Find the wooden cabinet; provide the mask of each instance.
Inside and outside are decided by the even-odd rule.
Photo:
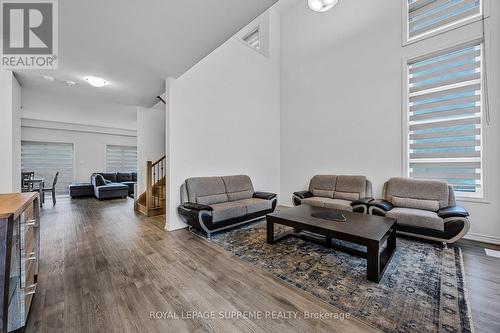
[[[13,194],[0,194],[0,201],[0,311],[0,325],[3,333],[16,330],[25,326],[31,304],[36,291],[40,250],[40,233],[39,200],[38,193],[17,193]]]

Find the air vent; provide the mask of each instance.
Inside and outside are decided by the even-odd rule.
[[[249,33],[243,37],[243,40],[249,44],[249,45],[257,50],[260,50],[260,32],[258,26],[257,28],[253,30]]]

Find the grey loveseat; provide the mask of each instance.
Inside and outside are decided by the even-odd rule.
[[[190,226],[195,228],[203,232],[209,237],[214,232],[229,228],[238,225],[260,218],[274,211],[277,203],[277,197],[275,193],[259,192],[255,192],[251,181],[249,177],[245,175],[238,175],[234,176],[212,177],[200,177],[187,179],[181,189],[181,204],[178,208],[178,212],[183,220]]]
[[[330,208],[334,209],[364,213],[367,213],[367,205],[372,199],[372,183],[363,176],[337,175],[316,175],[310,180],[309,189],[305,191],[295,192],[292,197],[294,206],[305,204],[313,206]]]
[[[392,178],[383,186],[382,199],[369,202],[369,214],[385,216],[397,219],[397,233],[445,243],[452,243],[460,239],[468,232],[470,225],[468,218],[469,213],[462,207],[456,205],[453,187],[444,182],[431,180],[421,180],[405,178]]]

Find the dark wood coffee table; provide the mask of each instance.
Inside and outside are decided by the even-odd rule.
[[[325,237],[324,245],[353,253],[367,259],[367,279],[377,283],[381,280],[385,270],[396,249],[396,220],[389,218],[358,213],[346,212],[325,208],[313,207],[305,205],[292,208],[286,208],[266,216],[267,222],[267,243],[272,244],[286,237],[293,236],[304,238],[302,231],[308,231]],[[311,214],[323,212],[341,212],[346,218],[346,222],[339,222],[311,217]],[[345,241],[367,247],[367,252],[361,251],[338,245],[332,245],[332,238]],[[292,227],[292,231],[276,236],[274,235],[274,223]]]

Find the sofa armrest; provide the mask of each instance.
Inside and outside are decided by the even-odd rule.
[[[255,192],[253,196],[253,198],[263,199],[268,200],[272,200],[272,199],[277,197],[277,194],[268,192]]]
[[[372,200],[369,204],[370,207],[375,207],[380,209],[386,212],[391,210],[394,208],[392,204],[389,202],[385,200],[379,199],[375,199],[377,200]]]
[[[313,194],[311,192],[307,191],[300,191],[298,192],[294,192],[293,194],[301,199],[303,199],[313,197]]]
[[[442,219],[453,217],[468,217],[469,215],[468,211],[464,208],[460,206],[456,206],[452,207],[447,207],[440,209],[439,209],[437,213],[439,217],[444,218]]]
[[[363,205],[367,205],[375,199],[371,197],[365,197],[363,198],[362,198],[355,200],[351,202],[351,206]]]
[[[213,211],[213,209],[211,206],[195,203],[189,202],[185,202],[187,203],[183,203],[180,207],[190,210],[200,211],[203,210],[209,211]]]

